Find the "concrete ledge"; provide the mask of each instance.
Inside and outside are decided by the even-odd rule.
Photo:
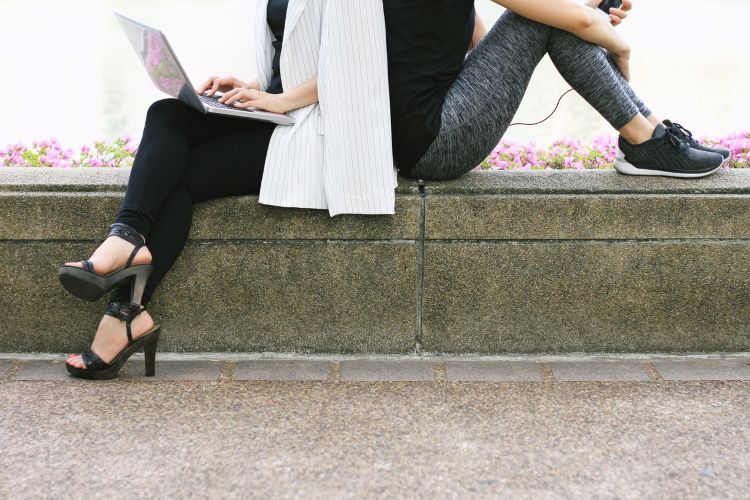
[[[164,282],[151,308],[165,330],[162,348],[171,351],[262,351],[328,353],[510,353],[750,351],[750,172],[731,171],[696,181],[621,177],[613,171],[580,172],[474,173],[450,183],[426,183],[421,192],[417,182],[401,178],[395,217],[347,216],[331,218],[323,211],[281,209],[259,205],[254,197],[234,197],[198,205],[191,238],[184,254]],[[0,352],[71,351],[87,346],[104,306],[70,298],[58,285],[55,271],[60,262],[85,257],[105,234],[126,188],[128,169],[0,169],[0,291]]]

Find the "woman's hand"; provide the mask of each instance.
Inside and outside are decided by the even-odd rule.
[[[287,103],[284,94],[272,94],[255,89],[241,88],[236,88],[226,92],[218,101],[222,103],[240,108],[256,108],[267,111],[277,113],[285,113],[293,109]]]
[[[208,79],[199,87],[196,90],[198,94],[202,94],[208,90],[208,96],[214,95],[217,91],[226,92],[233,89],[242,88],[246,89],[251,88],[259,89],[260,85],[258,81],[254,80],[248,83],[232,76],[225,76],[221,77],[217,76],[213,76]]]
[[[623,0],[622,8],[611,8],[609,13],[610,21],[613,26],[617,26],[622,23],[624,19],[628,17],[627,11],[630,11],[632,8],[632,0]],[[592,8],[598,9],[599,5],[601,4],[602,0],[587,0],[584,4]]]

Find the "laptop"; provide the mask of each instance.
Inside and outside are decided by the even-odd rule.
[[[213,96],[199,95],[190,82],[187,75],[179,62],[166,37],[161,31],[147,26],[116,12],[116,16],[154,84],[160,90],[172,97],[179,99],[188,105],[203,113],[229,116],[270,122],[281,125],[294,125],[294,118],[285,114],[274,113],[254,108],[238,108],[220,103],[217,99],[224,95],[218,92]]]

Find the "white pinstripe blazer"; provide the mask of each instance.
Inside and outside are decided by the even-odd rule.
[[[289,0],[280,66],[284,90],[289,91],[318,75],[319,103],[289,112],[297,120],[293,126],[277,126],[271,139],[259,196],[260,203],[288,207],[328,209],[330,216],[349,213],[366,214],[394,214],[396,178],[392,151],[385,27],[382,0]],[[272,75],[273,37],[267,22],[267,0],[257,0],[256,31],[258,76],[262,89],[266,89]]]

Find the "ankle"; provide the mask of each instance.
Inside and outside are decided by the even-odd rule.
[[[655,125],[651,124],[642,114],[638,113],[633,119],[624,126],[618,130],[621,136],[631,145],[639,145],[651,139],[655,129]]]

